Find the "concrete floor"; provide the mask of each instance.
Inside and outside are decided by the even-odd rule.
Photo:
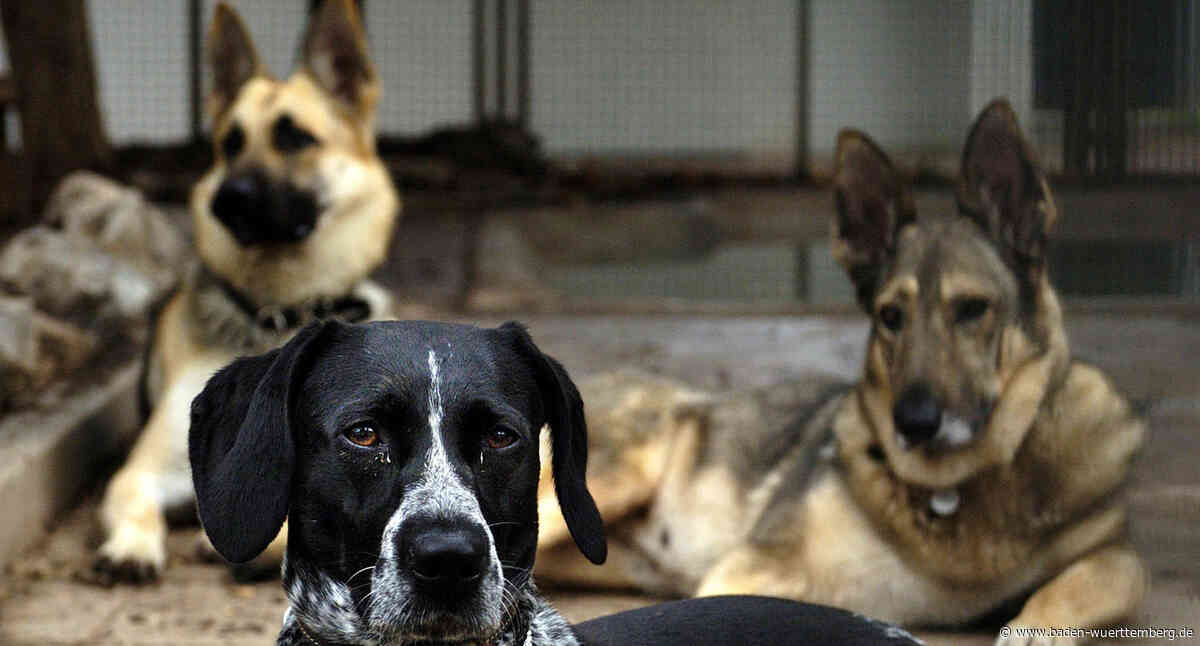
[[[159,644],[248,646],[272,644],[286,602],[277,581],[244,586],[233,582],[223,569],[191,558],[195,528],[176,529],[170,537],[171,564],[160,583],[143,587],[98,588],[78,580],[95,542],[94,499],[88,499],[66,517],[46,541],[9,566],[0,585],[0,643],[13,646],[102,644],[141,645]],[[1092,311],[1067,318],[1075,353],[1107,369],[1121,387],[1147,409],[1153,435],[1131,481],[1132,536],[1153,573],[1154,583],[1149,600],[1130,626],[1190,628],[1200,633],[1200,396],[1200,323],[1166,313],[1155,315]],[[710,389],[733,389],[819,371],[852,379],[858,370],[865,325],[861,318],[525,317],[538,343],[578,375],[633,363]],[[548,595],[570,620],[579,620],[652,602],[641,596],[548,591]],[[930,644],[991,644],[990,634],[923,633]]]

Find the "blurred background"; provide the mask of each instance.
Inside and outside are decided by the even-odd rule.
[[[406,316],[493,322],[517,316],[576,374],[630,363],[721,391],[817,371],[855,378],[865,329],[848,282],[828,251],[830,161],[838,129],[854,126],[877,139],[912,180],[921,212],[951,209],[961,143],[975,114],[996,96],[1009,99],[1049,172],[1062,215],[1051,246],[1051,277],[1064,296],[1075,352],[1102,365],[1146,410],[1157,433],[1136,483],[1140,539],[1158,555],[1152,619],[1200,617],[1200,565],[1199,527],[1200,385],[1200,152],[1200,0],[734,0],[710,2],[680,0],[359,0],[383,93],[378,113],[379,148],[406,203],[388,262],[375,276],[404,302]],[[82,603],[129,629],[164,636],[214,629],[164,623],[153,631],[132,607],[72,583],[98,485],[139,426],[133,394],[151,304],[171,289],[188,257],[187,191],[212,162],[203,108],[207,82],[203,46],[214,0],[0,0],[0,424],[0,456],[21,456],[0,469],[0,564],[10,576],[0,587],[0,627],[2,643],[46,643],[47,609]],[[261,56],[276,77],[291,73],[304,26],[319,0],[236,0]],[[254,595],[273,613],[283,601],[276,588],[235,588],[217,574],[193,574],[217,589],[200,603],[182,589],[137,603],[171,606],[210,603],[231,613]],[[59,622],[61,643],[95,643],[96,623]],[[65,222],[102,222],[83,247]],[[275,628],[264,620],[245,643],[266,643]]]
[[[797,192],[773,190],[821,185],[838,129],[851,125],[869,133],[911,172],[920,188],[942,189],[954,179],[961,140],[972,117],[993,97],[1007,96],[1056,179],[1069,212],[1054,259],[1061,288],[1080,295],[1165,297],[1195,302],[1200,293],[1196,247],[1180,240],[1190,229],[1177,220],[1179,186],[1194,186],[1200,175],[1200,9],[1194,0],[1117,1],[1025,0],[936,2],[918,1],[765,0],[758,2],[539,2],[527,0],[360,2],[384,93],[378,116],[380,146],[408,200],[408,252],[389,271],[397,288],[419,284],[409,297],[446,306],[509,307],[512,299],[481,289],[536,273],[539,303],[556,294],[560,301],[652,301],[843,304],[849,296],[824,247],[824,217],[796,217],[812,209]],[[206,87],[202,42],[214,3],[210,0],[98,1],[34,4],[7,13],[6,33],[43,29],[64,38],[0,47],[0,103],[5,109],[5,225],[35,220],[55,182],[70,168],[98,168],[141,189],[152,199],[178,203],[210,160],[202,108]],[[261,55],[276,76],[289,73],[312,1],[262,0],[239,5]],[[478,265],[480,211],[535,210],[515,224],[533,256],[503,269]],[[1149,209],[1126,189],[1159,186],[1173,196]],[[57,101],[38,104],[38,77],[64,80],[50,89]],[[423,244],[430,212],[439,212],[435,242]],[[1070,189],[1113,187],[1097,201]],[[483,249],[507,242],[484,231]],[[1137,277],[1123,270],[1131,262],[1142,264]]]

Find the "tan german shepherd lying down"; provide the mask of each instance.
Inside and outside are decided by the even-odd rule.
[[[610,564],[597,569],[574,555],[561,521],[552,517],[553,490],[542,488],[541,579],[588,586],[618,586],[680,595],[766,594],[834,605],[910,626],[960,626],[1023,602],[1012,626],[1099,626],[1118,621],[1136,610],[1148,585],[1142,564],[1124,539],[1125,509],[1117,495],[1144,436],[1144,427],[1100,370],[1070,359],[1059,303],[1046,272],[1046,237],[1057,211],[1044,176],[1007,103],[998,100],[984,110],[971,129],[963,152],[957,213],[917,219],[911,193],[885,154],[865,134],[844,130],[838,138],[833,247],[872,323],[861,381],[831,394],[831,384],[810,380],[716,398],[673,381],[631,373],[604,374],[581,383],[591,432],[590,486],[610,527]],[[1074,643],[1015,636],[1001,643]]]

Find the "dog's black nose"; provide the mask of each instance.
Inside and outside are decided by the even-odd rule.
[[[267,243],[288,243],[301,241],[314,230],[317,217],[316,203],[311,194],[286,185],[274,185],[262,172],[243,172],[230,176],[221,183],[211,203],[212,213],[243,246]]]
[[[479,583],[487,569],[490,555],[487,537],[482,528],[472,523],[456,523],[448,525],[443,523],[430,522],[421,524],[406,531],[402,539],[402,553],[406,555],[408,568],[417,584],[427,592],[446,595],[456,595]]]
[[[906,389],[893,407],[893,420],[897,429],[909,446],[919,445],[933,438],[939,430],[942,417],[942,410],[930,388],[924,384],[917,384]]]
[[[246,245],[254,244],[260,238],[261,230],[258,220],[263,218],[267,209],[266,182],[257,174],[233,175],[221,183],[211,205],[212,213],[241,244]]]

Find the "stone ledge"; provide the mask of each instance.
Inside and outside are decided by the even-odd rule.
[[[140,366],[138,360],[128,360],[111,370],[110,377],[85,385],[78,392],[49,408],[40,407],[13,413],[0,420],[0,505],[5,517],[17,522],[0,523],[0,567],[15,558],[46,533],[53,521],[64,511],[77,506],[79,493],[94,480],[103,465],[128,448],[139,426],[137,389]]]

